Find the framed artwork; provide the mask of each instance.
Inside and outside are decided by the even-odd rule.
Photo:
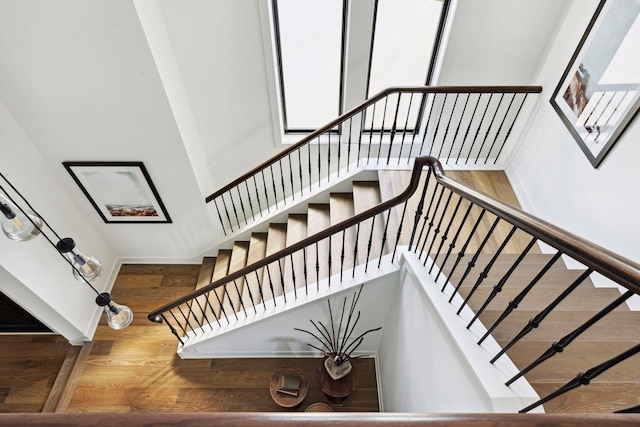
[[[633,0],[602,0],[599,5],[550,100],[552,105],[595,169],[598,166],[615,143],[637,114],[640,104],[640,12],[640,2]]]
[[[142,162],[79,162],[63,162],[63,164],[74,180],[102,218],[107,223],[171,223],[171,220],[149,175]]]

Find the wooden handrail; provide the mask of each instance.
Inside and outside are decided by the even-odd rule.
[[[446,176],[441,163],[433,157],[424,156],[416,158],[408,187],[399,195],[375,206],[340,223],[336,224],[230,274],[179,299],[148,313],[149,321],[161,322],[160,314],[172,308],[188,302],[194,298],[242,277],[277,260],[282,259],[304,248],[366,220],[408,200],[417,189],[422,171],[425,166],[430,167],[439,183],[454,192],[466,198],[475,204],[491,212],[562,252],[567,254],[597,272],[640,295],[640,265],[630,260],[505,203],[470,188]]]
[[[543,90],[541,86],[442,86],[438,87],[424,86],[418,87],[391,87],[380,92],[344,114],[303,138],[299,142],[288,147],[282,151],[226,185],[210,195],[206,199],[206,203],[210,202],[269,166],[275,164],[280,160],[284,159],[287,155],[321,135],[329,131],[336,126],[366,109],[366,108],[393,93],[418,93],[427,94],[450,93],[493,93],[498,92],[521,93],[539,93]]]
[[[313,244],[387,210],[408,200],[413,194],[418,186],[423,167],[439,161],[431,157],[416,157],[410,182],[407,188],[400,195],[379,204],[368,210],[354,216],[344,221],[327,228],[318,233],[297,242],[254,263],[234,272],[175,301],[165,305],[149,313],[148,318],[156,323],[160,321],[158,317],[161,313],[169,309],[182,304],[198,296],[231,282],[271,263],[290,255],[303,248]]]
[[[131,427],[147,427],[172,425],[185,427],[208,426],[231,426],[246,425],[262,427],[289,426],[332,426],[336,425],[348,427],[383,426],[405,427],[414,426],[443,427],[596,427],[637,426],[640,422],[640,415],[636,414],[417,414],[395,413],[348,413],[344,412],[326,413],[315,413],[294,412],[290,413],[143,413],[41,414],[37,413],[23,414],[0,414],[0,426],[84,426],[125,425]]]

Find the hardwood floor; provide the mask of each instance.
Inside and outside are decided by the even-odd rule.
[[[94,338],[92,351],[86,363],[67,412],[174,412],[285,411],[273,402],[269,393],[269,380],[277,369],[284,366],[296,366],[304,372],[310,385],[309,394],[297,410],[301,411],[314,402],[330,403],[315,384],[315,372],[319,359],[249,359],[183,360],[176,355],[177,342],[164,325],[155,325],[146,319],[147,312],[194,289],[197,281],[200,265],[123,265],[112,293],[114,300],[130,306],[136,315],[132,325],[121,331],[112,330],[104,324],[100,325]],[[336,411],[378,411],[378,404],[374,362],[370,360],[358,360],[360,383],[355,392],[340,405],[331,404]]]

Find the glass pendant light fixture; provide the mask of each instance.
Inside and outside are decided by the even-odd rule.
[[[42,226],[43,222],[39,216],[32,212],[27,210],[23,213],[18,209],[7,201],[0,194],[0,208],[3,233],[10,239],[16,241],[27,241],[32,239],[38,235]]]
[[[101,263],[96,258],[84,254],[76,249],[75,241],[69,237],[61,238],[49,224],[41,217],[24,197],[8,180],[1,172],[0,178],[23,202],[17,203],[14,199],[0,182],[0,219],[3,232],[10,239],[16,241],[26,241],[32,239],[41,233],[49,244],[56,248],[58,253],[71,265],[74,277],[87,285],[96,293],[96,304],[104,309],[107,323],[111,328],[119,330],[125,328],[132,322],[133,312],[129,307],[113,302],[109,293],[101,293],[89,282],[101,276],[103,268]],[[20,206],[24,202],[28,210]],[[58,243],[51,237],[49,233],[53,234]]]
[[[112,328],[118,330],[125,328],[133,321],[133,311],[127,306],[118,304],[113,302],[109,293],[100,293],[96,299],[96,303],[100,306],[104,308],[107,324]]]
[[[83,254],[75,249],[75,243],[73,239],[68,237],[60,240],[56,245],[56,247],[60,253],[64,255],[71,263],[74,268],[72,269],[74,277],[81,282],[85,279],[90,281],[100,276],[103,269],[102,264],[96,258]]]

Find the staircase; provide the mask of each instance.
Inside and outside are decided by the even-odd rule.
[[[373,230],[371,249],[364,241],[358,241],[357,250],[342,252],[343,242],[346,247],[355,247],[355,230],[349,230],[344,236],[344,240],[334,239],[331,246],[325,241],[319,242],[317,247],[311,248],[306,254],[296,253],[281,263],[279,269],[270,269],[268,274],[262,268],[256,275],[237,280],[216,290],[215,294],[209,297],[210,308],[205,314],[214,313],[216,318],[233,317],[233,313],[251,309],[254,301],[257,305],[290,292],[305,292],[304,288],[330,276],[326,258],[332,253],[331,274],[339,274],[342,265],[360,264],[367,262],[367,252],[371,261],[380,254],[388,253],[387,245],[383,248],[381,243],[385,225],[379,221],[373,225],[371,220],[362,224],[362,229]],[[267,256],[275,253],[305,238],[352,217],[380,203],[383,195],[378,181],[352,181],[352,192],[331,192],[326,203],[309,203],[304,213],[290,213],[286,221],[269,223],[266,232],[253,232],[248,240],[234,241],[229,249],[220,249],[216,257],[205,257],[202,266],[196,289],[203,287]]]

